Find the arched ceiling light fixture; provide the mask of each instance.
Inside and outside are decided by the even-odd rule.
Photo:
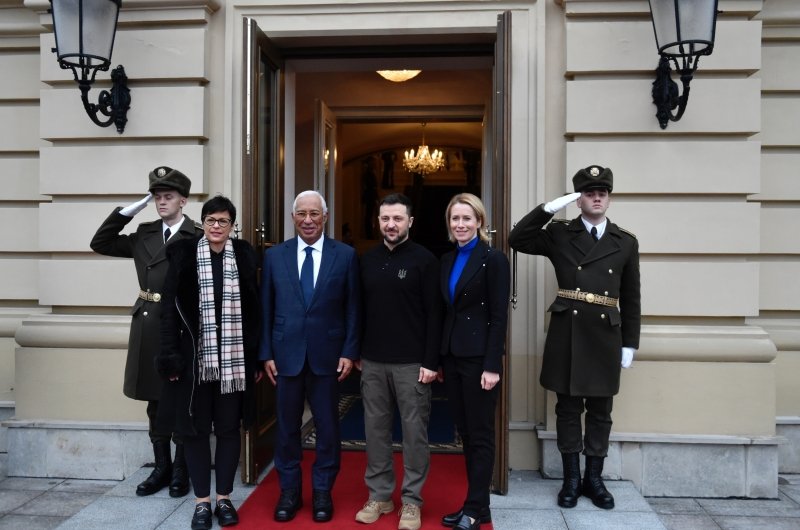
[[[394,82],[402,82],[407,81],[417,76],[422,70],[380,70],[376,72],[387,80]]]

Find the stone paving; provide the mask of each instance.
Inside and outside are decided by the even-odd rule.
[[[509,495],[492,497],[492,511],[495,530],[624,530],[669,530],[800,529],[800,475],[784,475],[780,477],[779,498],[774,500],[663,498],[644,498],[629,481],[606,481],[607,486],[616,499],[616,509],[609,511],[598,509],[583,497],[574,509],[561,509],[554,503],[561,481],[544,479],[536,471],[512,471],[509,480]],[[0,481],[0,529],[58,529],[104,530],[112,528],[169,530],[188,528],[193,508],[193,496],[175,499],[168,496],[166,489],[150,497],[136,497],[135,488],[150,472],[150,468],[143,468],[124,481],[76,480],[8,477]],[[236,484],[232,497],[236,505],[240,505],[255,488]],[[270,520],[264,527],[279,527]]]

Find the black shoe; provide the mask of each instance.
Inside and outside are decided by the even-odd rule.
[[[214,515],[216,515],[218,519],[219,525],[223,527],[238,524],[239,518],[237,513],[232,503],[229,499],[221,499],[217,501],[217,505],[214,511]]]
[[[463,508],[457,512],[444,515],[441,520],[441,524],[446,527],[452,527],[456,526],[463,515]],[[489,506],[480,510],[479,522],[482,524],[488,524],[492,522],[491,514]]]
[[[480,519],[476,519],[473,524],[470,522],[470,518],[466,515],[462,515],[458,522],[454,527],[457,530],[479,530],[481,524]]]
[[[329,491],[321,490],[314,490],[312,494],[313,520],[316,522],[326,522],[332,519],[334,508],[331,496]]]
[[[603,468],[603,463],[604,457],[586,455],[586,468],[581,490],[583,495],[591,499],[594,505],[603,509],[614,509],[614,499],[610,492],[606,489],[601,477]]]
[[[183,444],[176,444],[175,455],[172,468],[171,480],[169,484],[169,495],[176,498],[186,496],[190,490],[190,486],[184,453]]]
[[[210,530],[212,527],[212,515],[210,502],[201,502],[196,504],[194,514],[192,518],[191,525],[191,530]]]
[[[282,489],[279,499],[274,511],[274,520],[280,522],[286,522],[292,520],[295,516],[297,512],[302,506],[302,497],[299,489]]]
[[[170,484],[172,472],[170,446],[168,441],[161,441],[153,442],[153,448],[155,460],[155,466],[149,477],[137,486],[136,493],[139,496],[146,496],[154,494]]]
[[[562,453],[563,479],[562,487],[558,494],[558,506],[565,508],[570,508],[575,507],[581,494],[580,485],[581,487],[580,464],[579,453]]]

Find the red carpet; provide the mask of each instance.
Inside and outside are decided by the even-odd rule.
[[[332,493],[335,507],[333,520],[328,523],[315,523],[311,516],[311,486],[310,471],[314,456],[313,451],[304,451],[303,472],[304,478],[303,507],[290,523],[278,523],[273,520],[274,507],[279,495],[278,475],[273,469],[239,509],[240,522],[235,528],[239,530],[274,528],[284,528],[291,530],[355,529],[360,530],[396,530],[399,519],[397,513],[400,507],[399,488],[402,478],[402,455],[395,452],[395,469],[399,471],[397,492],[393,498],[396,508],[395,513],[383,515],[377,522],[367,525],[356,523],[354,516],[367,500],[368,494],[363,478],[366,462],[366,453],[361,451],[342,451],[341,469]],[[425,503],[422,509],[422,528],[443,528],[440,523],[441,516],[459,508],[466,494],[466,480],[463,455],[432,454],[430,471],[422,493]],[[492,529],[491,525],[482,525],[482,529]]]

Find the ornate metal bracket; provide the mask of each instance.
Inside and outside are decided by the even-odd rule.
[[[669,58],[662,56],[656,71],[656,78],[653,83],[652,94],[653,103],[657,106],[656,116],[662,129],[666,129],[669,121],[676,121],[680,120],[686,108],[690,89],[689,85],[692,79],[697,63],[694,64],[694,68],[686,68],[680,69],[683,88],[683,93],[679,96],[678,85],[672,80]],[[677,114],[672,114],[672,110],[678,108]]]
[[[89,102],[88,93],[91,87],[91,80],[82,80],[78,81],[84,107],[91,120],[98,126],[107,127],[113,123],[119,133],[123,133],[127,120],[127,112],[130,107],[131,98],[124,67],[120,65],[111,71],[112,87],[110,91],[104,90],[100,92],[97,104]],[[102,122],[98,117],[98,113],[109,118]]]

